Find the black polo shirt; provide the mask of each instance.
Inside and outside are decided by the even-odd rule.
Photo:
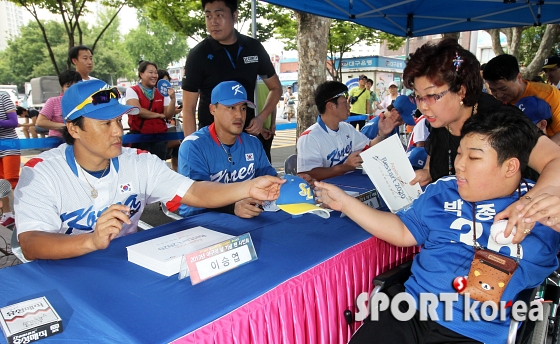
[[[242,84],[248,93],[247,98],[253,102],[254,94],[258,74],[264,79],[268,79],[276,74],[269,56],[260,42],[250,37],[240,34],[236,30],[237,41],[234,45],[238,45],[237,56],[234,49],[230,49],[233,53],[228,52],[224,46],[212,38],[208,37],[191,49],[186,61],[184,76],[182,82],[182,89],[189,92],[200,92],[200,97],[198,111],[199,128],[210,125],[214,120],[209,109],[212,89],[222,81],[236,81]],[[245,128],[255,116],[253,109],[248,108],[245,123]]]

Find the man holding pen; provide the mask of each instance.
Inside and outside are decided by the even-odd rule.
[[[156,156],[136,149],[122,147],[122,114],[134,115],[138,113],[138,108],[119,104],[119,91],[98,80],[77,83],[66,91],[62,99],[62,111],[66,126],[63,132],[65,143],[32,159],[24,166],[15,194],[16,224],[19,243],[26,259],[58,259],[71,258],[106,248],[113,239],[136,232],[139,219],[146,204],[161,201],[166,202],[167,208],[173,211],[181,204],[207,208],[221,207],[249,197],[259,200],[272,200],[277,198],[282,180],[276,177],[264,176],[245,182],[226,184],[207,182],[198,182],[174,172]]]

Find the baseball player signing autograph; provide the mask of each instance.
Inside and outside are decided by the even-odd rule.
[[[62,99],[62,111],[66,126],[63,135],[66,142],[59,147],[43,153],[32,159],[24,166],[15,194],[16,225],[19,243],[26,259],[61,259],[79,256],[107,247],[114,238],[136,232],[139,219],[146,204],[162,200],[171,211],[175,210],[182,204],[206,208],[221,207],[249,197],[259,200],[273,200],[278,197],[279,187],[284,181],[274,176],[265,176],[244,182],[228,184],[205,182],[196,182],[169,169],[165,163],[155,156],[140,150],[122,147],[122,114],[136,115],[138,108],[118,104],[119,92],[98,79],[75,84],[66,91]]]

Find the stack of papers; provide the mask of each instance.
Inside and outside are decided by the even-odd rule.
[[[415,177],[415,173],[410,162],[407,157],[398,135],[393,135],[383,141],[371,147],[360,154],[363,160],[362,166],[365,171],[390,210],[394,213],[409,206],[413,201],[421,195],[422,191],[418,183],[410,186],[409,182]]]
[[[129,261],[166,276],[170,276],[178,273],[181,265],[181,257],[184,255],[232,238],[233,236],[218,232],[199,226],[193,228],[136,244],[127,247]]]

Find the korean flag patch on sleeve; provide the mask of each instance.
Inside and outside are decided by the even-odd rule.
[[[246,161],[254,161],[254,154],[252,153],[247,153],[245,154],[246,158]]]

